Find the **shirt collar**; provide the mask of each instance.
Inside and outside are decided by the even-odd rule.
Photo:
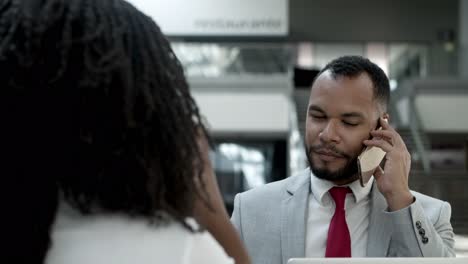
[[[358,203],[365,199],[369,199],[369,195],[373,185],[374,177],[371,177],[365,186],[366,187],[362,187],[359,180],[357,180],[349,184],[349,187],[352,191],[354,195],[357,204]]]
[[[319,204],[324,205],[323,200],[323,199],[325,195],[334,185],[332,182],[322,179],[319,178],[314,175],[312,171],[311,172],[311,191],[315,199]]]
[[[315,176],[311,170],[311,191],[313,195],[315,200],[322,205],[324,205],[323,202],[324,197],[328,192],[331,188],[336,185],[332,182],[327,180],[321,179]],[[374,178],[372,176],[365,187],[361,187],[359,180],[353,182],[346,185],[340,187],[346,186],[351,189],[357,204],[361,201],[366,198],[368,199],[372,186]]]

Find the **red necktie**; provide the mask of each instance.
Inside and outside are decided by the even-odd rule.
[[[325,257],[351,257],[351,242],[349,230],[346,222],[345,213],[345,202],[346,194],[352,191],[347,187],[334,187],[329,191],[336,204],[335,212],[329,226],[327,244]]]

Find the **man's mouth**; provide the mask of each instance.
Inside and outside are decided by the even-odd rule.
[[[321,160],[326,161],[333,161],[335,160],[344,158],[343,156],[335,152],[322,150],[318,150],[320,151],[314,151],[318,156]]]
[[[343,156],[337,153],[332,151],[322,150],[316,150],[318,151],[313,151],[320,155],[329,156],[337,158],[343,158]]]

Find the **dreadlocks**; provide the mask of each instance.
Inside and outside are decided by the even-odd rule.
[[[196,105],[190,93],[180,64],[157,25],[127,2],[118,0],[0,0],[0,96],[7,110],[5,144],[4,152],[9,154],[8,165],[5,170],[17,188],[11,196],[15,201],[10,209],[24,218],[31,216],[30,225],[34,224],[27,237],[33,237],[29,250],[36,251],[40,264],[49,240],[48,231],[53,221],[59,194],[83,213],[92,213],[95,209],[147,217],[157,224],[169,216],[190,229],[184,219],[192,213],[193,200],[198,197],[207,201],[207,193],[195,183],[202,183],[203,162],[197,139],[209,139]],[[20,221],[14,225],[27,224]]]

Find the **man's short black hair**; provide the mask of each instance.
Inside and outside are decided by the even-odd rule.
[[[343,56],[329,62],[317,75],[316,79],[324,72],[329,70],[333,78],[337,79],[335,78],[342,76],[353,78],[358,76],[364,72],[369,76],[373,84],[374,92],[374,97],[382,107],[383,106],[386,110],[390,99],[390,87],[388,78],[384,72],[379,66],[372,62],[368,59],[360,56]]]

